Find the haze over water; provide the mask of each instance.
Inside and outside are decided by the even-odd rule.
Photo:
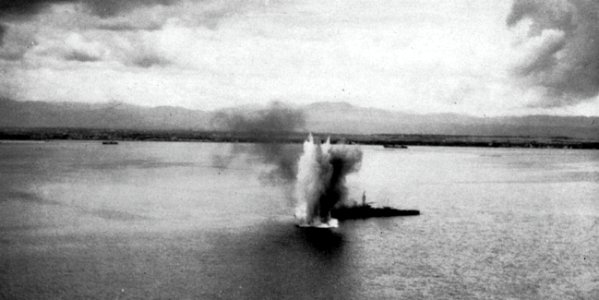
[[[291,184],[275,183],[267,176],[272,168],[252,151],[253,144],[240,144],[123,142],[116,146],[106,146],[96,142],[52,142],[44,143],[0,143],[0,298],[145,298],[362,299],[366,298],[543,299],[599,299],[599,150],[516,149],[413,147],[403,151],[363,145],[362,170],[348,177],[350,199],[359,200],[365,190],[368,201],[402,208],[419,209],[423,215],[413,217],[346,221],[333,231],[307,231],[294,227],[293,202],[289,199]]]

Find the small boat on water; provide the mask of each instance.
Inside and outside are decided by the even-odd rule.
[[[109,140],[111,141],[103,141],[102,144],[105,145],[118,145],[118,142],[113,140]]]
[[[409,148],[405,145],[401,144],[384,144],[383,147],[385,148],[402,149],[406,149]]]

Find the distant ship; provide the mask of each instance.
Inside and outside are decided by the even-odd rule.
[[[420,210],[406,210],[398,209],[386,206],[380,207],[376,207],[369,204],[362,204],[364,205],[347,206],[343,206],[335,209],[331,211],[331,216],[336,219],[341,220],[360,219],[373,218],[384,217],[407,216],[415,216],[420,215]]]
[[[111,141],[103,141],[102,144],[105,145],[118,145],[118,142],[113,140],[109,140]]]
[[[383,147],[386,148],[404,149],[405,149],[409,148],[405,145],[401,144],[384,144]]]
[[[331,211],[331,217],[339,220],[360,219],[384,217],[407,216],[415,216],[420,215],[420,211],[412,209],[406,210],[398,209],[386,206],[378,207],[366,202],[365,192],[362,196],[362,204],[355,204],[351,206],[342,206],[335,208]]]

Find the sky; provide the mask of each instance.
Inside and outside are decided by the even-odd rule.
[[[461,0],[447,1],[425,0],[259,0],[128,0],[44,0],[22,1],[0,0],[0,96],[16,100],[98,102],[115,101],[147,106],[167,105],[206,110],[242,105],[266,104],[276,100],[296,105],[325,101],[343,101],[359,106],[420,113],[462,113],[481,116],[540,114],[599,116],[599,0]]]

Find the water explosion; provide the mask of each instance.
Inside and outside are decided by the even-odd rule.
[[[337,227],[337,220],[331,217],[331,210],[347,197],[346,176],[350,173],[358,171],[360,167],[363,153],[357,148],[341,145],[332,146],[329,139],[323,144],[315,141],[311,133],[303,145],[303,153],[299,159],[296,185],[295,189],[297,202],[296,217],[300,226],[328,227]]]

